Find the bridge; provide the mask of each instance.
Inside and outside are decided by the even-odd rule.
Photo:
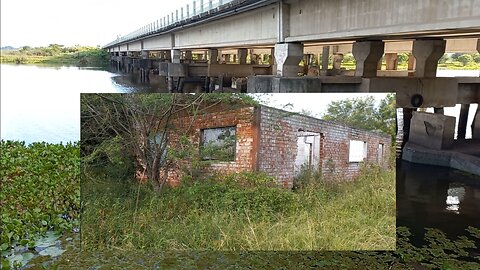
[[[142,80],[148,80],[152,76],[165,77],[169,91],[191,91],[286,92],[397,92],[397,106],[404,109],[404,138],[408,138],[412,112],[423,107],[435,107],[437,115],[442,113],[442,108],[463,104],[458,134],[463,137],[470,104],[480,102],[480,78],[437,78],[438,61],[446,52],[473,53],[480,51],[480,0],[445,1],[439,0],[422,1],[416,0],[359,0],[355,1],[343,0],[198,0],[130,33],[111,42],[103,47],[110,53],[112,63],[120,70],[127,72],[137,72]],[[346,54],[354,54],[355,70],[347,70],[341,66]],[[398,70],[398,53],[408,53],[408,69]],[[480,140],[480,108],[476,114],[473,137]]]

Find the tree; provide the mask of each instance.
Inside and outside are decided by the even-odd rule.
[[[194,117],[203,110],[220,103],[226,106],[253,102],[251,97],[244,95],[212,95],[200,94],[196,95],[170,94],[91,94],[81,96],[81,115],[82,119],[81,150],[83,167],[87,168],[106,162],[115,163],[122,162],[122,157],[133,156],[137,164],[137,168],[141,169],[155,191],[159,192],[166,182],[166,175],[162,176],[160,172],[165,171],[174,163],[174,159],[169,158],[168,153],[182,152],[182,145],[178,145],[179,149],[170,149],[169,140],[169,131],[174,128],[171,124],[174,118],[183,115],[190,115]],[[183,130],[184,134],[188,134],[188,130]]]
[[[394,94],[388,94],[385,98],[381,100],[379,107],[375,106],[375,99],[371,96],[361,98],[357,98],[331,102],[328,106],[327,112],[323,117],[324,120],[332,121],[345,124],[357,128],[389,134],[393,138],[395,138],[396,129],[395,125],[396,121],[396,100]]]
[[[465,66],[469,63],[473,61],[473,59],[472,55],[468,54],[464,54],[458,57],[458,61],[462,63],[463,65],[464,66]]]
[[[480,53],[475,53],[473,56],[473,60],[477,63],[480,63]]]

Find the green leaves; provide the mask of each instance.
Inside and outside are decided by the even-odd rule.
[[[2,250],[18,243],[22,245],[29,244],[34,236],[50,230],[56,230],[63,231],[72,227],[65,225],[66,220],[56,218],[67,212],[72,218],[71,222],[79,217],[80,201],[79,168],[80,159],[78,144],[72,144],[62,145],[58,144],[36,143],[26,146],[24,142],[0,141],[0,150],[2,154],[0,158],[0,177],[1,181],[0,200],[1,213],[0,236]]]
[[[395,123],[396,121],[396,100],[394,94],[388,94],[386,98],[381,101],[379,106],[375,106],[375,99],[371,96],[361,98],[357,98],[339,101],[335,101],[329,104],[327,111],[323,118],[325,120],[341,123],[354,127],[373,131],[382,132],[390,135],[394,138],[396,131]]]

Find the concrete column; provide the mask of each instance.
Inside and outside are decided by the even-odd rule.
[[[269,65],[274,65],[276,64],[275,57],[275,48],[272,48],[268,60]]]
[[[181,51],[177,49],[172,49],[171,51],[171,55],[172,63],[180,63],[181,55]]]
[[[189,63],[191,63],[193,59],[192,58],[192,52],[191,50],[187,50],[186,52],[185,50],[185,60]]]
[[[141,55],[142,57],[140,58],[144,59],[148,59],[149,57],[149,53],[151,52],[144,50],[142,50]]]
[[[416,109],[408,108],[403,108],[403,127],[402,146],[402,150],[404,146],[409,140],[409,138],[411,123],[413,112],[417,110]]]
[[[303,57],[303,44],[297,43],[285,43],[281,44],[275,44],[275,57],[277,68],[276,67],[277,75],[287,77],[294,77],[298,76],[299,64]]]
[[[331,46],[323,46],[322,52],[321,69],[321,75],[326,76],[327,74],[329,61],[330,47]]]
[[[333,74],[336,75],[340,74],[341,66],[341,65],[343,61],[344,55],[341,53],[334,53],[333,58]]]
[[[480,139],[480,104],[479,104],[473,121],[472,126],[472,138],[475,139]]]
[[[461,104],[461,108],[459,118],[457,135],[457,139],[465,139],[466,135],[466,131],[467,127],[468,117],[470,106],[470,104]]]
[[[247,60],[248,50],[244,48],[240,49],[238,49],[238,54],[239,64],[247,64]]]
[[[310,55],[308,54],[304,54],[303,59],[304,66],[303,67],[303,72],[306,76],[308,73],[309,66],[310,60]]]
[[[385,53],[386,66],[386,70],[397,70],[398,68],[398,54],[396,53]]]
[[[170,51],[163,51],[164,56],[165,60],[165,62],[171,62],[172,58],[171,56],[172,56]]]
[[[416,60],[415,77],[429,77],[427,78],[436,77],[438,61],[445,53],[446,41],[441,39],[433,39],[431,40],[415,40],[413,43],[413,48],[412,52]]]
[[[224,61],[225,63],[229,63],[231,60],[230,61],[231,55],[229,54],[224,54]]]
[[[207,51],[209,64],[218,64],[218,50],[216,49],[210,49]]]
[[[356,65],[355,76],[368,77],[376,77],[377,73],[377,67],[379,61],[383,55],[384,51],[384,41],[358,41],[353,44],[353,54],[356,60]]]

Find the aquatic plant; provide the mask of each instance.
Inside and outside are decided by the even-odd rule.
[[[80,162],[79,147],[77,143],[60,144],[34,143],[26,146],[24,142],[2,141],[0,143],[0,162],[0,214],[1,221],[0,228],[0,251],[8,250],[15,245],[20,245],[33,247],[35,243],[34,238],[51,230],[62,232],[71,230],[78,225],[80,202]]]

